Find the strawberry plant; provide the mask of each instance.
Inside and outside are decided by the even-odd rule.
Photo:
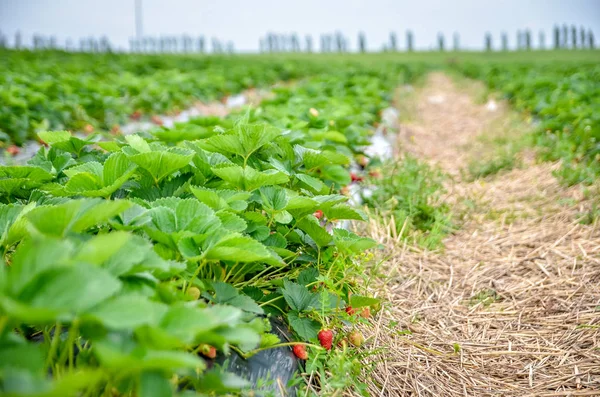
[[[336,348],[345,327],[364,318],[349,316],[344,308],[351,306],[360,312],[377,305],[379,300],[362,296],[355,276],[363,273],[364,252],[376,243],[340,227],[343,220],[365,220],[365,213],[347,203],[349,198],[341,193],[352,180],[349,165],[368,143],[369,127],[390,98],[381,92],[403,76],[404,67],[385,67],[369,73],[356,66],[347,71],[318,75],[289,88],[278,89],[274,98],[255,109],[221,119],[210,116],[129,136],[110,136],[95,132],[82,139],[66,131],[41,131],[38,137],[47,144],[24,166],[0,166],[0,247],[5,265],[0,272],[0,357],[0,388],[14,395],[44,393],[99,396],[108,393],[150,395],[154,389],[169,393],[189,391],[222,394],[252,386],[247,381],[208,364],[218,354],[249,358],[266,348],[285,347],[307,361],[305,369],[344,365],[340,360],[358,360],[356,347]],[[280,318],[289,327],[293,340],[283,341],[271,332],[267,318]],[[324,390],[331,386],[327,373],[320,370],[315,379]]]

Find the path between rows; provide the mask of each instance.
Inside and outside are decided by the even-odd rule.
[[[580,187],[565,188],[551,175],[557,164],[535,164],[530,156],[524,159],[524,167],[480,181],[468,182],[461,177],[461,171],[478,151],[477,136],[512,127],[507,123],[509,111],[502,103],[493,107],[475,103],[472,93],[458,86],[445,74],[433,73],[415,95],[416,114],[413,121],[403,125],[400,133],[401,151],[408,151],[441,168],[451,176],[446,199],[460,219],[458,230],[446,238],[443,252],[426,252],[389,237],[374,220],[369,227],[372,235],[386,245],[386,258],[379,284],[372,286],[374,292],[388,301],[387,309],[381,311],[369,336],[373,349],[382,349],[383,354],[375,357],[376,368],[368,380],[371,395],[394,396],[600,396],[600,231],[598,225],[583,225],[576,219],[590,205],[583,197]]]

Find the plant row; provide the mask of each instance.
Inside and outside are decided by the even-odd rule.
[[[158,114],[180,111],[190,106],[193,102],[213,100],[248,88],[264,86],[279,81],[308,75],[322,68],[321,63],[303,64],[281,60],[264,60],[256,59],[246,62],[233,58],[182,56],[129,55],[109,54],[71,54],[59,52],[35,52],[2,50],[0,57],[0,142],[19,144],[35,137],[35,132],[59,129],[81,130],[88,126],[108,130],[133,118],[148,117]]]
[[[600,83],[600,67],[597,62],[581,62],[576,64],[559,62],[517,63],[481,63],[455,64],[466,76],[483,80],[491,90],[498,91],[504,95],[517,110],[523,111],[533,116],[538,124],[536,142],[543,150],[543,155],[547,160],[563,160],[563,168],[557,173],[567,184],[584,183],[593,183],[600,174]]]
[[[305,360],[305,371],[313,373],[314,386],[326,392],[336,388],[355,387],[361,390],[355,379],[361,372],[362,337],[352,326],[378,308],[379,300],[361,295],[360,278],[375,242],[338,226],[342,220],[365,220],[365,214],[348,204],[347,185],[361,179],[348,168],[361,155],[380,110],[390,103],[389,89],[423,71],[419,68],[390,64],[375,66],[337,65],[293,87],[277,90],[275,98],[242,115],[225,118],[205,117],[148,132],[105,140],[93,134],[82,140],[67,131],[41,131],[38,138],[46,145],[24,166],[0,166],[0,249],[5,266],[0,267],[0,390],[7,395],[49,395],[64,396],[225,394],[236,392],[251,385],[208,361],[217,355],[250,357],[263,349],[292,345],[297,358]],[[278,318],[290,327],[294,340],[286,343],[270,332],[270,318]],[[41,110],[53,105],[47,99],[40,102]]]

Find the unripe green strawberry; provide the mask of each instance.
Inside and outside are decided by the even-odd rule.
[[[196,287],[189,287],[186,293],[187,295],[195,300],[199,299],[200,295],[200,290]]]
[[[308,358],[308,353],[307,353],[304,345],[294,345],[292,349],[296,357],[303,360],[307,360]]]
[[[318,334],[318,338],[322,347],[323,347],[327,350],[330,350],[332,346],[333,338],[333,333],[331,330],[327,329],[322,329]]]
[[[349,342],[353,345],[357,347],[360,347],[364,341],[364,338],[362,334],[358,331],[352,331],[348,336]]]

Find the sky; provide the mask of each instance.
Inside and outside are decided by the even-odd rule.
[[[358,32],[365,31],[369,50],[379,50],[389,39],[390,32],[396,32],[400,49],[405,48],[405,31],[413,30],[416,49],[429,49],[435,47],[438,33],[446,35],[447,47],[451,45],[453,33],[459,33],[461,47],[468,49],[481,49],[484,45],[485,32],[492,33],[494,47],[500,47],[500,32],[508,33],[510,47],[515,47],[517,30],[526,28],[532,30],[533,44],[537,45],[539,30],[545,31],[547,45],[552,42],[552,29],[555,23],[582,26],[593,31],[598,46],[600,42],[600,0],[411,0],[278,0],[140,0],[142,4],[142,27],[144,35],[153,36],[187,34],[196,37],[203,34],[209,41],[213,37],[234,43],[236,50],[245,52],[258,51],[259,39],[268,32],[285,33],[295,32],[301,37],[311,34],[317,46],[320,34],[340,31],[350,39],[350,50],[356,50]],[[0,0],[0,32],[8,37],[9,44],[13,42],[15,33],[20,31],[26,44],[30,42],[33,34],[55,35],[61,44],[70,39],[77,43],[81,37],[106,35],[115,46],[128,49],[129,38],[135,36],[135,0]]]

